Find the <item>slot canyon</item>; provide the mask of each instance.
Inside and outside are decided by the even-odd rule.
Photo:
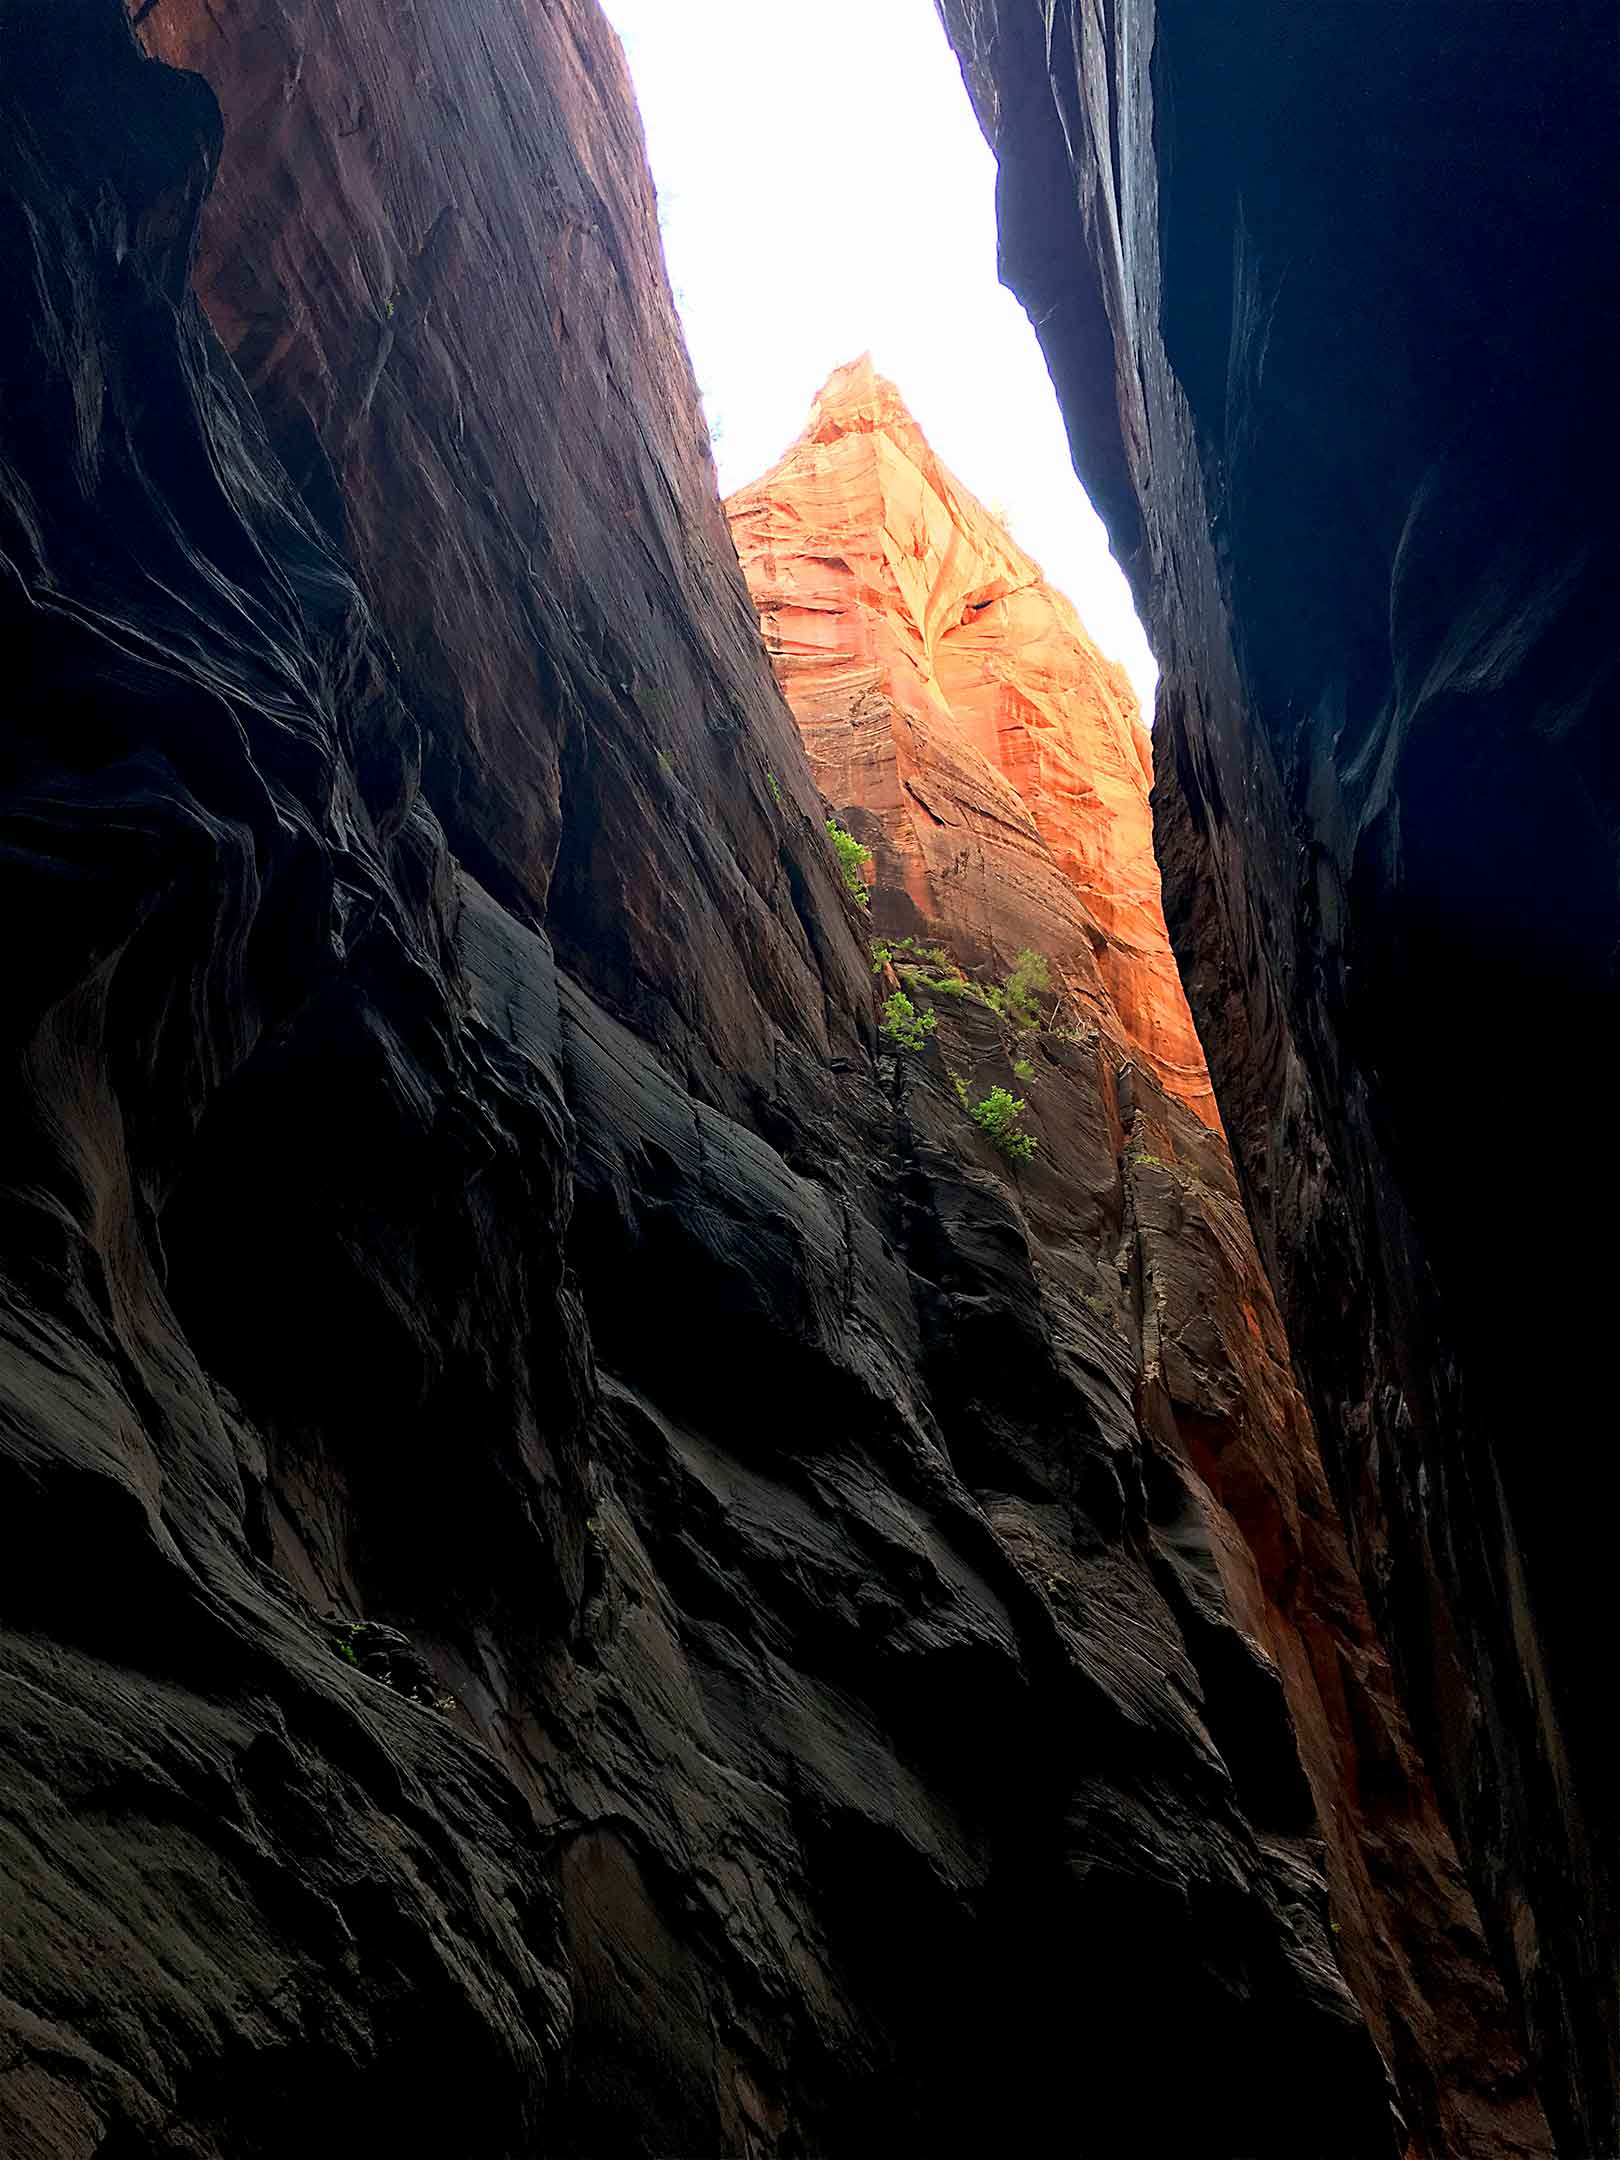
[[[8,951],[0,1225],[0,2144],[3,2160],[251,2160],[425,2151],[482,2160],[1062,2153],[1220,2160],[1616,2160],[1616,1794],[1600,1708],[1614,1481],[1606,1340],[1620,866],[1615,410],[1620,344],[1620,30],[1610,6],[1454,0],[938,0],[937,24],[994,161],[1000,273],[1040,338],[1077,476],[1101,514],[1160,667],[1154,715],[1003,517],[956,477],[870,353],[802,385],[803,432],[724,501],[671,283],[630,69],[595,0],[0,0],[0,590],[13,680],[0,783]],[[737,123],[738,187],[771,186],[768,112]]]

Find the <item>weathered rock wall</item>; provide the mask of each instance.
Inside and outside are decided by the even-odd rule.
[[[1020,1176],[1026,1216],[1044,1226],[1043,1282],[1075,1275],[1088,1311],[1117,1313],[1138,1406],[1191,1496],[1167,1540],[1206,1557],[1250,1640],[1264,1646],[1279,1677],[1326,1855],[1335,1948],[1400,2089],[1415,2152],[1496,2154],[1547,2149],[1504,1997],[1360,1588],[1221,1136],[1204,1128],[1185,1052],[1163,1071],[1163,1047],[1178,1035],[1200,1059],[1158,909],[1146,791],[1147,740],[1119,675],[1100,660],[1071,608],[933,454],[897,391],[864,361],[837,372],[816,399],[806,431],[769,473],[726,504],[769,653],[804,736],[813,774],[843,824],[870,846],[871,923],[886,990],[898,981],[933,1029],[924,1057],[900,1056],[895,1080],[906,1091],[955,1075],[974,1102],[996,1084],[1022,1100],[1041,1137],[1037,1165]],[[1000,968],[1028,945],[1055,961],[1051,990],[1034,1002],[1045,1027],[985,1025],[981,1008]],[[1282,1815],[1308,1804],[1297,1783]]]
[[[1404,1758],[1396,1714],[1323,1757],[1278,1679],[1290,1650],[1224,1470],[1287,1438],[1281,1347],[1237,1361],[1253,1293],[1205,1314],[1183,1253],[1221,1244],[1241,1280],[1237,1203],[1208,1130],[1100,1043],[1054,1044],[1041,1158],[1016,1176],[973,1131],[942,1077],[901,1077],[877,1054],[869,957],[731,551],[655,243],[652,200],[621,60],[594,7],[157,0],[142,33],[208,79],[142,56],[114,0],[0,9],[0,264],[14,319],[0,350],[0,595],[14,695],[0,790],[7,922],[0,1200],[1,2147],[23,2159],[432,2149],[473,2155],[1038,2149],[1083,2132],[1102,2149],[1369,2160],[1402,2139],[1333,1913],[1382,1864],[1448,1911],[1444,1851],[1323,1838],[1322,1792]],[[1351,1618],[1309,1651],[1314,1673],[1373,1657]],[[992,1067],[1006,1045],[967,1014],[959,1055]],[[1464,1927],[1454,1986],[1489,1990]]]
[[[214,93],[137,52],[116,6],[82,3],[4,17],[4,562],[16,699],[5,764],[7,919],[29,926],[7,993],[0,1539],[7,1728],[0,2143],[18,2156],[436,2149],[474,2153],[958,2149],[1050,2143],[1083,2108],[1102,2141],[1268,2153],[1364,2154],[1395,2149],[1385,2076],[1339,1970],[1285,1713],[1263,1661],[1155,1532],[1181,1486],[1134,1402],[1136,1363],[1062,1270],[1048,1287],[1041,1228],[944,1090],[901,1104],[874,1057],[870,966],[729,547],[652,242],[604,279],[616,234],[652,230],[650,194],[615,46],[589,9],[159,9],[147,30],[209,64],[225,104],[231,215],[285,307],[287,361],[234,367],[187,291],[200,204],[222,140]],[[404,293],[344,342],[353,278],[379,228],[432,232],[449,200],[516,255],[470,253],[415,316]],[[198,263],[211,297],[231,260],[224,179]]]
[[[768,474],[730,499],[727,512],[774,666],[799,720],[818,785],[884,848],[877,925],[898,935],[950,932],[953,947],[983,964],[1009,965],[1022,946],[1040,946],[1072,999],[1120,1040],[1135,1047],[1174,1094],[1212,1121],[1213,1094],[1166,934],[1152,844],[1149,745],[1127,678],[1097,652],[1068,603],[998,520],[943,468],[893,385],[877,375],[868,357],[836,372],[818,395],[804,433]]]
[[[1002,269],[1040,329],[1080,469],[1135,583],[1163,671],[1155,739],[1159,846],[1168,915],[1238,1165],[1360,1565],[1533,2040],[1563,2150],[1583,2156],[1616,2146],[1616,1794],[1605,1690],[1596,1677],[1615,1496],[1602,1361],[1610,1271],[1583,1258],[1617,1195],[1610,1155],[1578,1108],[1614,1060],[1620,794],[1615,761],[1616,114],[1620,37],[1609,7],[1293,7],[1257,0],[1211,10],[1172,0],[1043,9],[1031,0],[943,0],[942,11],[998,162]]]
[[[730,1108],[769,1080],[774,1056],[760,1007],[792,1038],[823,1051],[866,1000],[841,939],[810,965],[793,889],[803,879],[806,914],[836,914],[822,849],[785,868],[767,768],[803,789],[791,724],[758,667],[757,632],[719,506],[708,442],[667,286],[640,129],[619,48],[590,0],[540,7],[504,0],[476,20],[439,0],[392,8],[324,0],[162,0],[141,33],[159,57],[205,73],[227,119],[220,168],[202,217],[195,285],[289,472],[362,576],[422,732],[423,780],[458,858],[519,918],[544,923],[568,963]]]

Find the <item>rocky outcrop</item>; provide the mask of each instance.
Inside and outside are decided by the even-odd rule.
[[[727,502],[734,537],[777,674],[799,720],[818,785],[880,849],[877,927],[900,936],[949,934],[953,949],[976,964],[1009,966],[1023,947],[1041,948],[1073,1003],[1137,1050],[1172,1092],[1212,1122],[1213,1094],[1165,932],[1149,810],[1150,747],[1126,676],[1097,652],[1068,603],[999,521],[941,466],[893,385],[876,374],[869,357],[837,371],[817,396],[805,432],[770,472]]]
[[[1183,1515],[1160,1534],[1198,1553],[1251,1642],[1264,1647],[1285,1700],[1305,1778],[1280,1812],[1314,1816],[1324,1840],[1336,1950],[1400,2088],[1415,2153],[1496,2155],[1549,2149],[1501,1990],[1357,1578],[1222,1139],[1188,1111],[1186,1061],[1155,1073],[1151,1050],[1177,1028],[1198,1055],[1147,869],[1146,741],[1118,674],[1100,661],[1071,609],[932,453],[894,386],[863,361],[837,372],[816,399],[808,428],[770,473],[727,503],[769,653],[836,818],[869,847],[870,912],[879,971],[926,1016],[928,1065],[964,1080],[970,1103],[998,1083],[1022,1099],[1040,1134],[1039,1171],[1025,1172],[1024,1216],[1040,1228],[1043,1296],[1067,1281],[1088,1314],[1115,1313],[1116,1276],[1131,1284],[1111,1352],[1131,1361],[1138,1414],[1164,1447]],[[1032,1003],[1047,1027],[986,1024],[996,968],[1025,947],[1060,956],[1050,990]],[[897,1084],[924,1086],[916,1057],[899,1057]],[[1134,925],[1131,943],[1099,934],[1097,917]],[[1112,1266],[1085,1259],[1094,1238]]]
[[[1615,522],[1617,309],[1615,111],[1620,44],[1612,9],[1431,8],[1292,9],[1261,0],[1215,9],[1133,0],[1099,11],[1016,0],[944,0],[943,11],[998,163],[1002,268],[1040,331],[1081,472],[1133,577],[1163,671],[1154,748],[1166,908],[1261,1247],[1278,1290],[1347,1528],[1531,2038],[1562,2151],[1580,2157],[1616,2148],[1616,1790],[1605,1691],[1596,1675],[1615,1496],[1601,1358],[1611,1303],[1605,1270],[1580,1260],[1617,1197],[1609,1153],[1579,1110],[1616,1050]]]

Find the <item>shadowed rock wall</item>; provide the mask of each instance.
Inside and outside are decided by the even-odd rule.
[[[1241,1399],[1237,1306],[1200,1315],[1179,1251],[1236,1238],[1237,1204],[1207,1130],[1097,1045],[1058,1044],[1044,1158],[1015,1178],[940,1084],[910,1086],[877,1054],[869,957],[731,551],[654,239],[653,203],[619,54],[593,7],[158,0],[141,53],[113,0],[0,9],[0,260],[14,320],[0,351],[0,590],[14,684],[0,795],[6,920],[19,926],[3,1009],[6,1155],[0,1189],[1,2146],[23,2158],[435,2149],[476,2155],[1033,2149],[1085,2131],[1102,2149],[1363,2159],[1401,2147],[1388,2082],[1330,1924],[1355,1843],[1323,1838],[1320,1795],[1346,1768],[1289,1721],[1280,1634],[1186,1436],[1286,1435],[1287,1403]],[[1431,1843],[1409,1868],[1415,1899],[1456,1897]],[[1240,1370],[1284,1386],[1278,1340]],[[1478,1984],[1465,1927],[1456,1991]]]
[[[884,845],[875,922],[898,936],[947,929],[958,952],[1005,969],[1032,942],[1044,952],[1069,998],[1141,1055],[1173,1094],[1213,1121],[1213,1095],[1164,927],[1149,805],[1150,747],[1127,678],[1095,649],[1069,604],[1000,522],[942,467],[893,385],[877,375],[868,357],[836,372],[818,395],[804,433],[772,470],[726,505],[776,673],[794,706],[820,788]]]
[[[1135,585],[1163,669],[1156,740],[1158,839],[1168,916],[1258,1236],[1278,1291],[1353,1546],[1533,2039],[1563,2149],[1582,2156],[1616,2147],[1616,1798],[1607,1696],[1591,1647],[1605,1638],[1615,1490],[1601,1344],[1610,1329],[1610,1269],[1587,1258],[1617,1198],[1613,1160],[1578,1108],[1614,1065],[1619,916],[1614,603],[1620,37],[1611,7],[1193,5],[1177,0],[1041,8],[1032,0],[943,0],[942,11],[998,162],[1002,270],[1038,325],[1081,470]]]

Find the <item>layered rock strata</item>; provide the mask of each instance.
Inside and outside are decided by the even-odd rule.
[[[14,689],[0,797],[7,920],[22,924],[5,995],[0,1212],[1,2144],[9,2155],[556,2154],[1038,2149],[1084,2135],[1101,2149],[1367,2159],[1403,2143],[1384,2064],[1340,1965],[1352,1840],[1326,1835],[1318,1745],[1278,1679],[1290,1650],[1209,1487],[1288,1432],[1281,1350],[1250,1290],[1209,1312],[1187,1255],[1217,1245],[1242,1284],[1241,1219],[1212,1135],[1102,1036],[1041,1046],[1042,1154],[1015,1177],[933,1067],[903,1079],[878,1055],[868,953],[732,553],[657,250],[654,207],[621,58],[592,5],[161,0],[140,10],[146,58],[114,0],[0,12],[0,256],[14,321],[0,352],[0,589]],[[1444,1903],[1444,1852],[1364,1849]],[[975,1009],[953,1054],[989,1074],[1006,1042]],[[1404,1746],[1392,1718],[1357,1744],[1364,1783]],[[1322,1666],[1376,1657],[1348,1628]],[[1456,1991],[1477,1984],[1464,1925]]]
[[[948,932],[954,949],[978,963],[1008,965],[1022,946],[1041,945],[1068,998],[1135,1048],[1174,1095],[1213,1121],[1213,1094],[1164,928],[1149,809],[1150,748],[1127,677],[1097,651],[1072,610],[1002,523],[943,468],[893,386],[865,358],[836,372],[818,395],[804,433],[767,475],[729,500],[728,515],[777,675],[795,709],[818,783],[882,849],[877,925],[900,935]]]
[[[1253,1218],[1277,1289],[1359,1567],[1401,1671],[1493,1937],[1530,2032],[1563,2151],[1583,2156],[1617,2149],[1616,1762],[1600,1661],[1616,1495],[1601,1344],[1610,1330],[1609,1270],[1584,1260],[1618,1198],[1611,1152],[1581,1110],[1615,1060],[1620,904],[1615,635],[1620,173],[1613,151],[1620,40],[1613,9],[1382,5],[1304,10],[1256,0],[1210,10],[1162,0],[1052,10],[1032,0],[943,0],[942,10],[997,160],[1002,269],[1040,331],[1081,471],[1134,581],[1162,669],[1155,749],[1165,904]]]
[[[1024,1209],[1047,1239],[1042,1274],[1059,1279],[1098,1229],[1137,1248],[1133,1356],[1137,1405],[1192,1486],[1185,1533],[1208,1552],[1242,1626],[1279,1675],[1328,1858],[1336,1948],[1407,2103],[1414,2152],[1494,2154],[1548,2150],[1502,1991],[1368,1613],[1221,1136],[1202,1128],[1202,1064],[1158,909],[1146,781],[1148,742],[1121,674],[1100,658],[1068,603],[935,456],[895,387],[863,360],[836,372],[815,400],[806,430],[768,474],[726,506],[774,669],[801,727],[814,775],[841,823],[867,843],[874,947],[887,980],[933,1016],[928,1059],[899,1058],[901,1086],[922,1065],[961,1070],[972,1101],[998,1083],[1025,1100],[1041,1138],[1041,1170],[1025,1174]],[[1052,989],[1034,1002],[1047,1028],[1008,1030],[986,1022],[974,991],[1028,946],[1053,959]],[[1117,1198],[1097,1146],[1097,1098],[1114,1105]]]

